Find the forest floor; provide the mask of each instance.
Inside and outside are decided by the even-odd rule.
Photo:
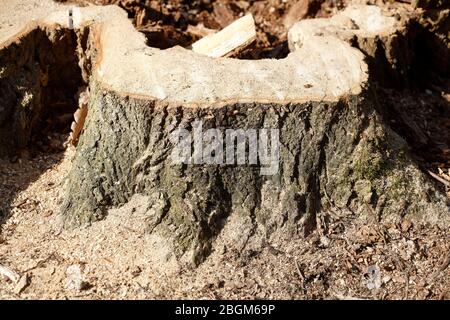
[[[0,162],[1,194],[11,196],[10,215],[1,227],[0,250],[0,265],[12,270],[22,281],[16,283],[0,275],[0,299],[122,299],[182,299],[195,298],[228,299],[234,298],[257,299],[329,299],[450,299],[450,230],[404,220],[401,224],[381,223],[365,220],[349,210],[337,209],[320,213],[317,218],[318,228],[305,239],[294,239],[276,248],[267,243],[262,249],[239,252],[227,249],[227,238],[233,230],[225,228],[220,235],[211,255],[196,270],[182,269],[176,262],[160,253],[155,255],[151,235],[145,232],[145,212],[141,210],[139,194],[123,207],[111,210],[105,220],[93,223],[88,229],[62,230],[58,213],[64,182],[75,151],[71,148],[63,152],[41,153],[31,160],[23,159],[13,163],[6,161]]]
[[[196,270],[184,269],[162,251],[155,254],[152,236],[144,231],[145,214],[141,209],[141,198],[137,194],[129,203],[110,211],[106,218],[87,228],[67,230],[61,228],[59,209],[65,181],[75,150],[71,147],[65,150],[62,146],[68,134],[50,135],[36,150],[23,150],[18,157],[0,162],[0,268],[4,267],[12,272],[12,277],[0,275],[0,299],[194,299],[198,298],[225,299],[450,299],[450,231],[433,225],[405,220],[398,224],[368,220],[345,208],[335,208],[318,214],[316,230],[306,238],[293,239],[276,248],[268,243],[263,248],[240,251],[229,250],[230,227],[223,229],[210,256]],[[259,1],[218,1],[213,4],[194,0],[186,7],[183,1],[170,1],[162,6],[159,1],[149,1],[147,6],[137,5],[138,1],[93,0],[98,3],[117,3],[124,7],[139,30],[145,33],[151,44],[163,48],[178,44],[187,46],[199,37],[188,31],[189,25],[202,23],[205,28],[220,29],[247,11],[254,13],[259,38],[251,50],[242,53],[238,58],[282,58],[287,54],[286,31],[291,19],[328,16],[345,5],[346,1],[313,1],[301,16],[289,17],[300,9],[290,10],[294,2],[281,0]],[[450,86],[447,80],[447,86],[423,88],[412,93],[380,88],[381,103],[392,107],[393,112],[410,116],[402,123],[413,123],[417,131],[400,125],[394,127],[410,144],[424,171],[430,170],[443,179],[450,174]],[[437,181],[445,193],[445,186]]]

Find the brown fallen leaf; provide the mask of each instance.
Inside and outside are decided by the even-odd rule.
[[[297,3],[292,6],[284,16],[282,20],[282,23],[287,30],[291,28],[295,23],[304,18],[307,16],[310,10],[310,0],[299,0]]]
[[[229,7],[228,5],[222,3],[218,3],[216,2],[214,3],[213,4],[213,11],[215,20],[220,27],[223,28],[230,24],[231,23],[235,20],[235,16],[233,12]]]
[[[412,222],[409,220],[403,220],[401,224],[401,228],[402,232],[406,233],[407,232],[409,231],[412,226]]]
[[[89,92],[87,88],[83,91],[79,91],[79,107],[74,115],[74,120],[72,123],[71,128],[70,141],[72,145],[76,146],[78,142],[79,137],[82,131],[87,114],[88,110],[88,102]]]

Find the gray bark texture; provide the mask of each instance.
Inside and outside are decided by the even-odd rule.
[[[281,232],[286,235],[307,235],[315,226],[315,213],[332,205],[357,211],[361,214],[371,215],[374,219],[391,218],[397,219],[405,215],[419,217],[426,214],[430,220],[448,211],[443,198],[436,194],[433,186],[410,160],[407,143],[385,126],[369,93],[346,98],[334,103],[316,102],[301,104],[231,104],[218,108],[187,108],[120,96],[104,90],[96,83],[91,88],[91,99],[86,127],[79,143],[76,157],[70,175],[63,212],[67,226],[82,225],[104,217],[108,208],[125,203],[136,193],[148,196],[148,231],[157,233],[170,242],[178,258],[188,255],[188,261],[194,265],[202,261],[209,252],[211,244],[230,215],[240,215],[244,226],[242,237],[251,237],[257,228],[264,230],[262,237],[269,239],[274,232]],[[280,170],[276,176],[261,176],[258,167],[213,165],[173,165],[170,155],[173,147],[169,135],[179,125],[190,128],[195,120],[202,120],[206,129],[280,128]]]

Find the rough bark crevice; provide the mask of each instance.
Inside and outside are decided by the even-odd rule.
[[[150,231],[169,241],[177,257],[193,265],[197,264],[207,256],[213,241],[230,215],[239,215],[243,226],[241,235],[244,240],[238,248],[242,249],[250,237],[269,239],[273,236],[306,235],[314,228],[316,213],[330,205],[325,194],[339,207],[346,207],[368,216],[398,219],[402,211],[409,215],[417,217],[430,210],[429,220],[447,211],[446,205],[428,199],[427,190],[433,190],[433,186],[426,180],[408,155],[408,145],[384,124],[373,103],[372,95],[348,97],[338,102],[314,102],[303,104],[232,104],[219,108],[190,109],[117,95],[101,88],[95,81],[91,88],[90,110],[85,131],[80,140],[68,184],[63,212],[66,226],[76,226],[103,218],[108,208],[126,203],[136,192],[149,198],[148,218]],[[280,128],[280,173],[275,176],[260,176],[259,167],[214,165],[173,165],[170,156],[173,146],[168,135],[179,125],[191,128],[195,120],[203,120],[204,130],[211,128]]]

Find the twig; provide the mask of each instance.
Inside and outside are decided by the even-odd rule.
[[[440,272],[444,271],[450,264],[450,252],[449,252],[446,257],[443,263],[440,267]]]
[[[324,194],[327,200],[331,207],[335,207],[334,201],[330,198],[325,188],[324,189]]]
[[[439,276],[450,264],[450,251],[445,258],[443,262],[440,267],[436,270],[432,276],[431,281],[435,281]]]
[[[12,208],[19,208],[23,205],[28,201],[28,198],[23,199],[22,201],[17,204],[12,206]]]
[[[295,265],[299,276],[303,283],[305,280],[304,275],[302,273],[297,260],[295,259],[294,258]]]
[[[450,187],[450,182],[442,178],[438,175],[428,170],[426,171],[435,179],[443,184],[448,187]]]
[[[450,177],[449,175],[444,173],[444,171],[440,168],[438,168],[439,173],[440,177],[441,177],[446,180],[450,182]]]
[[[53,189],[59,186],[59,184],[55,184],[51,186],[50,186],[45,189],[44,190],[44,191],[48,191]]]
[[[336,299],[341,300],[368,300],[364,298],[355,297],[351,296],[346,296],[341,293],[337,292],[335,292],[333,293]]]

